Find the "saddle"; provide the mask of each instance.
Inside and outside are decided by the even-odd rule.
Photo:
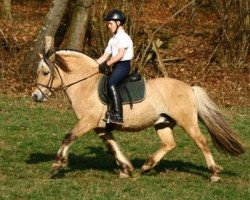
[[[138,103],[143,101],[145,98],[145,78],[141,76],[137,70],[135,70],[124,79],[117,87],[122,100],[122,104],[130,104],[130,108],[132,109],[134,103]],[[99,98],[103,104],[108,105],[109,103],[109,98],[107,86],[108,76],[104,75],[105,76],[102,76],[99,82],[98,89]]]

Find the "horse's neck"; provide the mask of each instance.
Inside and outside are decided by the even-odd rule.
[[[63,78],[64,86],[76,82],[80,80],[88,77],[97,72],[98,72],[98,64],[92,59],[84,55],[81,56],[83,57],[66,57],[65,60],[66,60],[69,67],[70,72],[69,73],[65,73],[63,74]]]
[[[76,56],[68,56],[64,57],[69,67],[70,72],[64,73],[63,71],[63,76],[62,76],[64,88],[65,87],[69,85],[72,85],[67,88],[66,93],[72,104],[74,110],[75,105],[77,105],[82,102],[86,99],[90,97],[92,92],[96,92],[94,91],[97,90],[98,79],[100,78],[100,75],[93,75],[98,72],[98,65],[96,61],[85,55],[82,55],[76,54]]]
[[[76,113],[78,111],[75,109],[75,105],[77,105],[81,102],[83,102],[87,100],[85,99],[90,99],[93,93],[96,93],[97,88],[100,77],[100,75],[94,75],[94,76],[87,78],[87,79],[80,82],[76,83],[69,87],[66,91],[66,93],[72,105],[72,106]],[[69,84],[73,83],[85,77],[78,76],[75,80],[74,82],[68,82],[68,84]]]

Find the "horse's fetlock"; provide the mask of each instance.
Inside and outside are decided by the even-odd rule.
[[[217,173],[221,173],[219,172],[223,171],[223,167],[219,165],[215,165],[214,167]]]
[[[123,168],[121,168],[119,175],[120,178],[124,178],[131,177],[132,176],[133,168],[131,170],[131,167],[127,166]]]
[[[68,161],[68,158],[62,156],[62,153],[61,153],[57,155],[54,163],[62,164],[63,165],[67,165]]]
[[[61,162],[63,166],[63,167],[67,166],[68,162],[68,159],[67,158],[63,158],[62,157]]]
[[[132,171],[133,173],[134,168],[128,165],[124,168],[126,170],[123,170],[127,173],[131,176],[132,176]]]
[[[155,161],[152,156],[150,157],[149,157],[141,168],[141,173],[145,173],[150,172],[157,163]]]
[[[145,163],[145,165],[150,165],[148,166],[154,167],[156,164],[153,158],[154,157],[151,157],[147,159]]]
[[[61,153],[57,155],[55,159],[55,162],[60,163],[62,160],[62,154]]]
[[[60,162],[54,162],[52,165],[52,170],[55,171],[59,171],[63,166],[64,165]]]
[[[210,167],[209,170],[210,170],[212,174],[216,175],[222,171],[223,171],[223,168],[221,166],[217,165],[214,165]]]
[[[124,170],[131,171],[131,173],[134,169],[132,165],[133,164],[122,162],[121,162],[117,160],[117,163],[120,168]]]

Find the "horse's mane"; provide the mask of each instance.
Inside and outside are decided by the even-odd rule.
[[[71,49],[50,49],[44,54],[43,58],[46,63],[52,72],[54,72],[54,66],[55,64],[64,71],[66,72],[70,72],[69,66],[68,65],[63,57],[63,55],[71,56],[75,57],[79,57],[83,58],[88,61],[93,63],[96,64],[96,63],[93,59],[79,51]]]

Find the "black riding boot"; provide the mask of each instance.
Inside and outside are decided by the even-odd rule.
[[[123,123],[123,117],[122,102],[121,98],[117,89],[114,85],[113,85],[109,87],[109,92],[111,103],[110,121],[112,123],[119,124]]]

